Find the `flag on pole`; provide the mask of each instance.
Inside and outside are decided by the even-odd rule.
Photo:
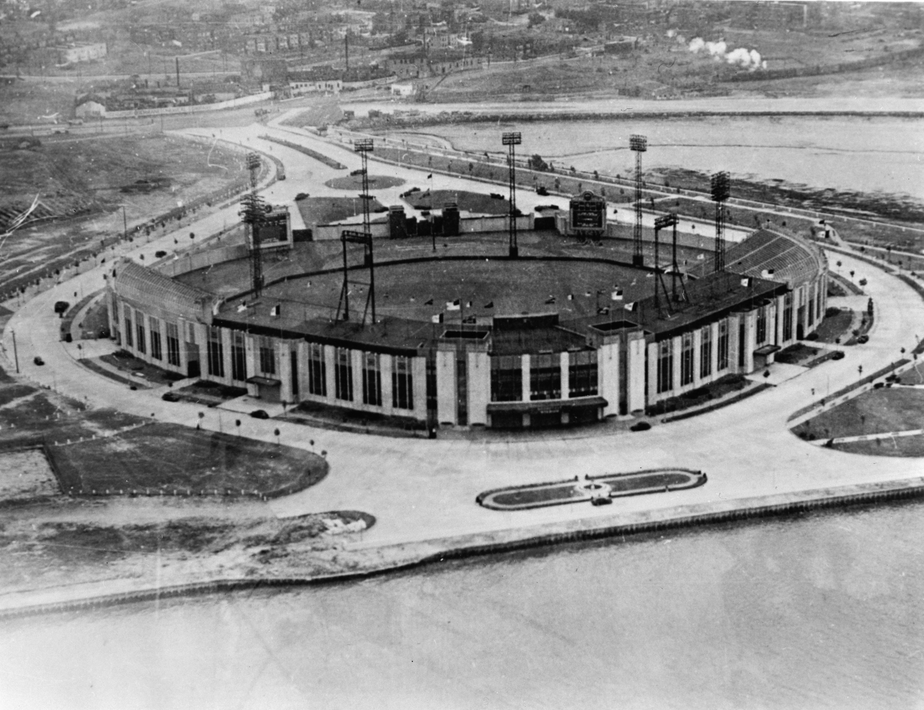
[[[750,286],[751,281],[750,277],[745,277],[741,279],[741,286],[746,287],[746,288]]]
[[[574,295],[573,293],[569,293],[567,297],[567,300],[572,301],[574,300]]]
[[[472,308],[473,306],[473,302],[472,300],[468,300],[467,303],[466,307],[468,308]]]
[[[273,317],[278,317],[280,314],[280,304],[276,304],[271,310],[270,315]]]
[[[585,297],[590,297],[593,295],[591,291],[589,291],[589,290],[585,292]]]
[[[636,304],[636,302],[629,302],[624,305],[625,310],[630,311],[634,311]]]
[[[446,302],[446,309],[450,311],[457,311],[461,309],[461,302],[459,298],[455,300]]]
[[[432,305],[434,304],[434,300],[435,299],[431,298],[425,302],[424,305]]]
[[[442,323],[444,319],[444,314],[441,312],[432,316],[431,317],[431,322],[435,324]]]
[[[556,303],[556,299],[554,295],[550,295],[548,299],[545,300],[545,304],[550,305],[550,304],[554,304]]]
[[[494,308],[494,305],[493,300],[489,302],[484,306],[485,309],[489,309]]]
[[[248,307],[246,303],[241,303],[237,308],[237,312],[240,313],[246,311]]]
[[[611,294],[611,299],[615,301],[623,300],[623,289],[619,288],[613,290]]]
[[[432,173],[430,174],[428,174],[427,179],[432,179],[433,176]]]

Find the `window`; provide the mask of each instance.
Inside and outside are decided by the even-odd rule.
[[[133,347],[133,334],[132,311],[131,307],[125,306],[124,308],[125,340],[126,347]]]
[[[207,356],[208,374],[217,377],[224,377],[223,346],[221,340],[221,330],[211,326],[208,330],[207,345]]]
[[[369,405],[378,406],[382,406],[381,385],[380,360],[380,355],[376,353],[364,352],[363,357],[362,384],[363,403]]]
[[[321,344],[315,343],[308,343],[308,388],[310,394],[321,396],[327,396],[326,379],[326,368],[324,348]]]
[[[673,372],[673,358],[672,343],[669,339],[658,344],[657,392],[660,394],[671,390],[673,386],[672,378]]]
[[[522,401],[522,367],[521,356],[491,356],[491,402]]]
[[[742,317],[739,322],[738,343],[738,366],[742,368],[745,364],[746,352],[746,320]]]
[[[706,326],[701,331],[700,358],[700,378],[708,377],[711,373],[712,341],[712,330],[711,326]]]
[[[681,386],[685,386],[691,384],[694,378],[694,362],[693,339],[692,333],[687,333],[682,336],[681,355]]]
[[[793,312],[793,301],[792,292],[785,294],[784,300],[783,323],[783,340],[784,342],[792,339]]]
[[[298,358],[297,348],[293,346],[290,352],[290,387],[293,398],[297,399],[299,392]]]
[[[592,350],[569,353],[569,384],[570,396],[585,396],[596,395],[598,391],[597,383],[598,375],[597,352]]]
[[[151,346],[151,354],[154,359],[163,360],[162,344],[160,328],[160,319],[153,317],[149,317],[148,322]]]
[[[530,365],[530,400],[539,400],[559,399],[561,395],[561,376],[560,353],[545,353],[531,356]]]
[[[345,348],[335,348],[335,397],[340,400],[353,401],[353,389],[352,372],[351,351]]]
[[[178,328],[176,324],[168,323],[166,326],[167,353],[168,364],[175,366],[180,366],[180,360],[179,339]]]
[[[266,375],[276,375],[276,366],[275,347],[272,339],[261,335],[258,339],[259,361],[260,371]]]
[[[393,387],[393,408],[412,410],[414,405],[413,400],[413,379],[412,368],[413,362],[411,358],[403,356],[394,356],[393,363],[392,381]]]
[[[243,381],[247,379],[246,368],[246,361],[245,338],[243,333],[239,332],[233,332],[232,337],[232,380]]]
[[[136,328],[136,348],[139,353],[146,353],[146,344],[144,322],[144,315],[136,310],[135,316],[136,316],[135,322]]]
[[[756,344],[760,345],[767,341],[767,308],[765,307],[758,308],[756,328],[757,331],[756,336]]]

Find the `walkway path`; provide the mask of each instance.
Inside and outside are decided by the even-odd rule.
[[[505,441],[398,439],[319,429],[277,421],[243,420],[241,435],[274,443],[276,427],[284,444],[326,452],[332,472],[320,485],[270,504],[280,517],[337,509],[360,509],[375,515],[379,523],[364,535],[364,546],[440,539],[585,519],[617,520],[639,512],[662,510],[683,503],[731,502],[757,496],[920,476],[923,467],[906,459],[865,458],[861,467],[852,456],[800,441],[788,432],[786,416],[812,400],[812,392],[834,391],[857,379],[858,365],[870,373],[895,361],[901,347],[912,348],[924,322],[924,303],[912,289],[898,279],[850,256],[839,256],[844,271],[854,270],[868,279],[867,290],[879,306],[869,343],[852,347],[843,360],[829,362],[736,405],[643,432],[589,436],[578,443],[549,434]],[[88,292],[103,285],[101,267],[31,299],[11,319],[1,341],[8,355],[12,353],[11,331],[16,330],[23,377],[73,395],[97,407],[111,407],[163,421],[195,427],[201,412],[203,429],[218,430],[220,413],[191,404],[162,402],[156,390],[129,393],[125,386],[91,374],[76,362],[76,344],[61,343],[53,303],[80,285]],[[487,489],[586,474],[597,475],[660,467],[684,467],[707,472],[710,483],[697,489],[660,496],[619,500],[610,506],[595,508],[576,506],[512,512],[487,511],[474,503],[477,494]],[[279,146],[262,146],[285,162],[289,179],[271,188],[282,199],[306,188],[314,194],[328,191],[321,184],[333,171],[299,153]],[[225,220],[236,219],[235,205],[185,227],[203,235],[218,230]],[[305,142],[354,169],[360,160],[346,149],[306,137]],[[268,128],[223,129],[224,136],[258,146],[258,134]],[[135,259],[172,243],[172,234],[132,252]],[[400,167],[395,174],[421,183],[426,173]],[[468,180],[444,178],[449,185],[469,186]],[[41,355],[48,365],[35,368],[32,356]]]

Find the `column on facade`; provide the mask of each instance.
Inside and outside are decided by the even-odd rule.
[[[362,385],[363,361],[363,351],[355,349],[350,349],[349,354],[352,373],[352,381],[353,403],[365,407],[363,400]]]
[[[291,385],[291,361],[289,353],[291,349],[289,341],[279,340],[274,340],[274,346],[276,358],[278,363],[277,376],[280,381],[280,403],[290,403],[296,400]]]
[[[785,294],[776,297],[775,301],[776,307],[774,310],[776,318],[775,321],[775,338],[774,343],[783,347],[784,341],[783,327],[785,306]]]
[[[456,358],[455,349],[450,350],[437,350],[436,355],[437,401],[437,417],[440,424],[453,425],[457,423],[456,413],[457,391],[456,366]]]
[[[326,390],[327,394],[326,399],[331,402],[336,401],[336,385],[335,364],[336,362],[334,346],[328,345],[324,345],[325,372]]]
[[[293,403],[296,404],[306,398],[309,391],[309,376],[308,353],[308,343],[303,340],[299,340],[296,345],[298,366],[298,395],[294,398]]]
[[[382,396],[382,406],[384,413],[391,414],[394,412],[393,401],[393,380],[392,375],[394,371],[394,356],[387,354],[380,355],[380,372]]]
[[[623,385],[627,391],[627,408],[628,412],[643,410],[645,406],[647,394],[645,390],[646,352],[647,347],[644,334],[641,330],[627,334],[627,345],[626,349],[627,355],[626,377]]]
[[[664,396],[673,396],[682,389],[681,380],[682,354],[682,336],[675,336],[671,338],[672,368],[672,377],[670,390],[664,393]]]
[[[531,397],[531,382],[530,375],[531,359],[529,354],[523,354],[521,358],[522,395],[523,401],[530,401]]]
[[[420,356],[416,356],[411,359],[411,367],[413,378],[413,401],[414,409],[413,416],[417,419],[426,421],[427,415],[426,369],[426,357]],[[390,373],[388,379],[391,380]]]
[[[222,348],[222,357],[224,373],[223,379],[227,384],[231,384],[232,366],[232,337],[230,329],[226,328],[219,328],[219,335]]]
[[[711,358],[710,376],[713,380],[718,378],[719,346],[719,322],[717,322],[710,324],[712,340],[712,345],[710,354]]]
[[[648,385],[647,390],[646,403],[653,403],[658,399],[657,386],[657,376],[659,360],[658,355],[658,343],[652,342],[646,345],[647,354],[646,363],[648,374]]]
[[[620,357],[621,337],[617,336],[609,342],[605,342],[597,349],[598,394],[606,400],[607,404],[603,412],[604,416],[615,415],[619,413],[620,392]]]
[[[487,405],[490,399],[490,358],[486,352],[474,351],[469,351],[467,355],[468,415],[470,425],[487,425]]]
[[[205,374],[209,372],[208,361],[208,341],[209,327],[201,323],[193,323],[191,324],[195,337],[195,347],[198,352],[200,368],[200,373]]]
[[[742,345],[744,349],[744,362],[741,371],[748,374],[754,370],[754,357],[753,352],[756,346],[756,331],[757,309],[741,314],[745,324],[744,334],[746,339]]]
[[[560,382],[561,399],[570,399],[570,382],[569,361],[570,359],[569,352],[565,351],[560,353]]]

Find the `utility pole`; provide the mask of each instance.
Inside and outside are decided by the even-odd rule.
[[[16,373],[19,374],[20,370],[18,358],[18,353],[16,339],[15,331],[11,329],[12,341],[13,342],[14,358],[16,370]]]

